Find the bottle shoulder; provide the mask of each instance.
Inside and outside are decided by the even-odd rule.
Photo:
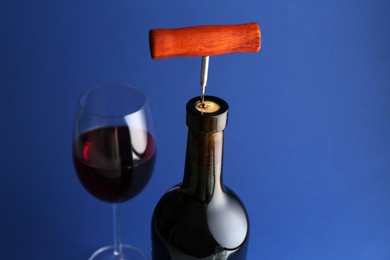
[[[188,201],[192,198],[191,197],[186,195],[181,188],[181,184],[177,184],[169,189],[168,191],[164,193],[158,202],[156,207],[158,207],[160,203],[161,204],[170,203],[174,203],[174,201],[181,201],[182,204],[186,204],[188,207],[190,203],[192,206],[196,206],[191,204],[199,204],[198,206],[201,207],[207,207],[208,204],[213,200],[219,200],[228,199],[236,201],[245,209],[245,207],[243,203],[237,194],[231,189],[228,186],[224,185],[222,189],[222,193],[218,193],[214,195],[210,202],[206,203],[192,203],[195,199],[191,201]]]

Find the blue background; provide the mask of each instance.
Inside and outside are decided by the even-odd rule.
[[[221,96],[231,105],[229,123],[225,136],[224,182],[238,193],[247,206],[251,220],[249,260],[340,259],[390,260],[390,2],[386,0],[310,0],[174,1],[86,0],[80,1],[18,0],[0,0],[0,108],[1,114],[0,147],[0,259],[86,259],[97,247],[112,242],[111,207],[91,197],[78,182],[71,160],[71,136],[74,112],[79,94],[93,85],[108,82],[132,83],[143,90],[149,98],[154,117],[159,152],[156,169],[150,184],[139,197],[123,205],[123,239],[148,251],[150,247],[150,219],[154,206],[165,191],[182,179],[187,131],[185,124],[185,103],[199,92],[200,58],[177,58],[154,61],[149,56],[148,29],[210,24],[231,24],[258,22],[262,28],[263,44],[260,53],[223,55],[211,58],[207,94]]]

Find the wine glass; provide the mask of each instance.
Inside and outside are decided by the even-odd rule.
[[[88,192],[97,198],[113,205],[114,244],[99,249],[91,256],[89,260],[111,259],[117,260],[132,259],[148,259],[146,255],[139,249],[129,245],[122,244],[120,232],[119,214],[120,204],[134,197],[142,191],[149,181],[153,172],[156,154],[156,148],[150,112],[146,97],[134,87],[122,84],[104,84],[90,89],[81,95],[76,115],[73,136],[73,160],[76,172],[81,183]]]

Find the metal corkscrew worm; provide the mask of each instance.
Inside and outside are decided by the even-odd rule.
[[[209,56],[203,56],[202,58],[201,69],[201,73],[200,82],[201,88],[200,101],[203,107],[205,106],[204,99],[205,94],[205,90],[207,83],[208,76],[209,60]]]
[[[259,25],[255,22],[251,23],[235,25],[210,25],[198,26],[170,29],[154,29],[150,30],[149,35],[150,51],[153,59],[158,59],[176,57],[202,56],[200,83],[201,89],[200,97],[201,107],[206,110],[205,95],[205,89],[207,84],[209,63],[210,56],[224,54],[239,52],[258,52],[261,47],[261,34]]]

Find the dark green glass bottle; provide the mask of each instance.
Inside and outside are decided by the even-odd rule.
[[[163,195],[155,208],[152,220],[152,260],[193,260],[197,259],[208,260],[245,260],[247,251],[249,230],[249,220],[244,206],[236,194],[228,188],[222,184],[223,138],[223,132],[227,123],[228,104],[222,99],[210,96],[205,96],[205,103],[201,104],[198,97],[190,100],[187,104],[187,119],[188,133],[186,158],[183,182],[179,185],[175,186]]]

